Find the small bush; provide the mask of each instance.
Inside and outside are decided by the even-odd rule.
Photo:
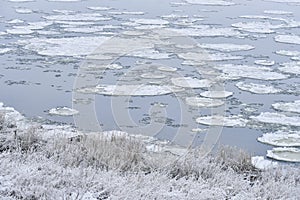
[[[147,171],[149,168],[147,161],[144,157],[145,149],[144,145],[136,139],[123,137],[111,135],[111,137],[104,137],[99,133],[97,134],[88,134],[80,137],[69,139],[61,139],[54,141],[54,148],[51,148],[48,154],[55,157],[63,164],[67,166],[77,166],[94,167],[103,169],[107,170],[111,169],[115,169],[120,171],[137,170]]]

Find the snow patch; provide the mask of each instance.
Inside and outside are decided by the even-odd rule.
[[[253,156],[255,157],[251,157],[251,161],[252,165],[259,169],[263,170],[270,169],[274,168],[278,166],[278,162],[267,160],[262,156]]]

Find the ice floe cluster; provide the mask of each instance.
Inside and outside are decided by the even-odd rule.
[[[85,95],[142,97],[153,96],[157,98],[163,95],[174,98],[177,94],[182,97],[183,101],[191,110],[196,108],[203,109],[225,108],[223,113],[210,116],[201,112],[192,117],[193,123],[206,127],[192,130],[206,130],[208,126],[246,127],[263,129],[266,124],[271,129],[297,129],[300,125],[300,101],[287,102],[285,99],[277,100],[284,95],[300,94],[296,82],[300,72],[300,53],[297,49],[300,43],[300,37],[297,33],[300,25],[295,13],[285,7],[279,10],[264,10],[260,14],[256,11],[243,14],[233,12],[222,21],[217,21],[209,15],[213,13],[222,14],[221,10],[243,8],[245,5],[233,0],[184,0],[180,2],[170,2],[171,12],[153,16],[146,10],[120,9],[110,3],[95,5],[79,0],[47,0],[52,5],[84,5],[82,10],[72,10],[70,6],[55,8],[46,12],[33,6],[35,0],[9,0],[14,14],[13,18],[5,16],[0,18],[4,30],[0,30],[0,39],[9,39],[10,43],[2,42],[0,49],[0,56],[6,57],[25,55],[24,58],[17,58],[19,63],[26,63],[27,56],[36,58],[39,68],[55,68],[57,63],[71,63],[75,70],[83,58],[88,61],[79,68],[85,73],[77,75],[82,81],[85,77],[88,83],[73,91]],[[280,147],[269,151],[267,156],[278,160],[299,161],[299,132],[287,133],[270,131],[260,137],[257,141]],[[246,92],[250,92],[254,99],[265,101],[261,107],[268,107],[271,111],[249,106],[242,111],[231,111],[247,105],[238,95],[250,95]],[[50,115],[68,116],[79,115],[78,111],[67,107],[59,107],[48,110]],[[278,164],[260,157],[253,157],[252,163],[261,169]],[[285,3],[296,5],[300,4],[300,0],[264,0],[268,2]],[[90,99],[74,99],[77,104],[91,104]],[[6,80],[5,73],[1,71],[0,77],[7,83],[24,83]],[[201,13],[190,12],[189,8],[194,8]],[[222,89],[214,88],[217,83],[222,85]],[[182,38],[190,40],[182,43]],[[39,16],[37,20],[33,20],[35,15]],[[76,76],[74,71],[69,76]],[[54,75],[59,78],[62,73]],[[276,97],[276,101],[268,97]],[[5,68],[8,72],[12,67]],[[161,61],[165,64],[155,64]],[[63,71],[52,70],[59,73]]]

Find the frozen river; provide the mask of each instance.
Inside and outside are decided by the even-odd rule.
[[[250,1],[204,0],[132,0],[126,1],[68,0],[2,0],[0,11],[0,101],[14,108],[33,120],[41,120],[47,123],[70,123],[82,129],[95,131],[116,129],[131,133],[151,136],[183,146],[207,144],[211,147],[218,145],[233,145],[244,149],[254,155],[266,156],[280,160],[300,162],[300,40],[300,0],[254,0]]]

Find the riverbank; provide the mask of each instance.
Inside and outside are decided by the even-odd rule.
[[[214,155],[209,155],[204,158],[199,157],[196,150],[191,150],[182,155],[175,154],[175,150],[156,142],[144,137],[133,137],[123,132],[115,131],[100,133],[83,134],[68,126],[52,125],[29,121],[13,108],[4,107],[1,103],[0,114],[0,199],[7,199],[294,199],[300,195],[300,169],[289,166],[280,166],[266,170],[259,170],[251,164],[251,156],[244,152],[231,147],[222,148]]]

